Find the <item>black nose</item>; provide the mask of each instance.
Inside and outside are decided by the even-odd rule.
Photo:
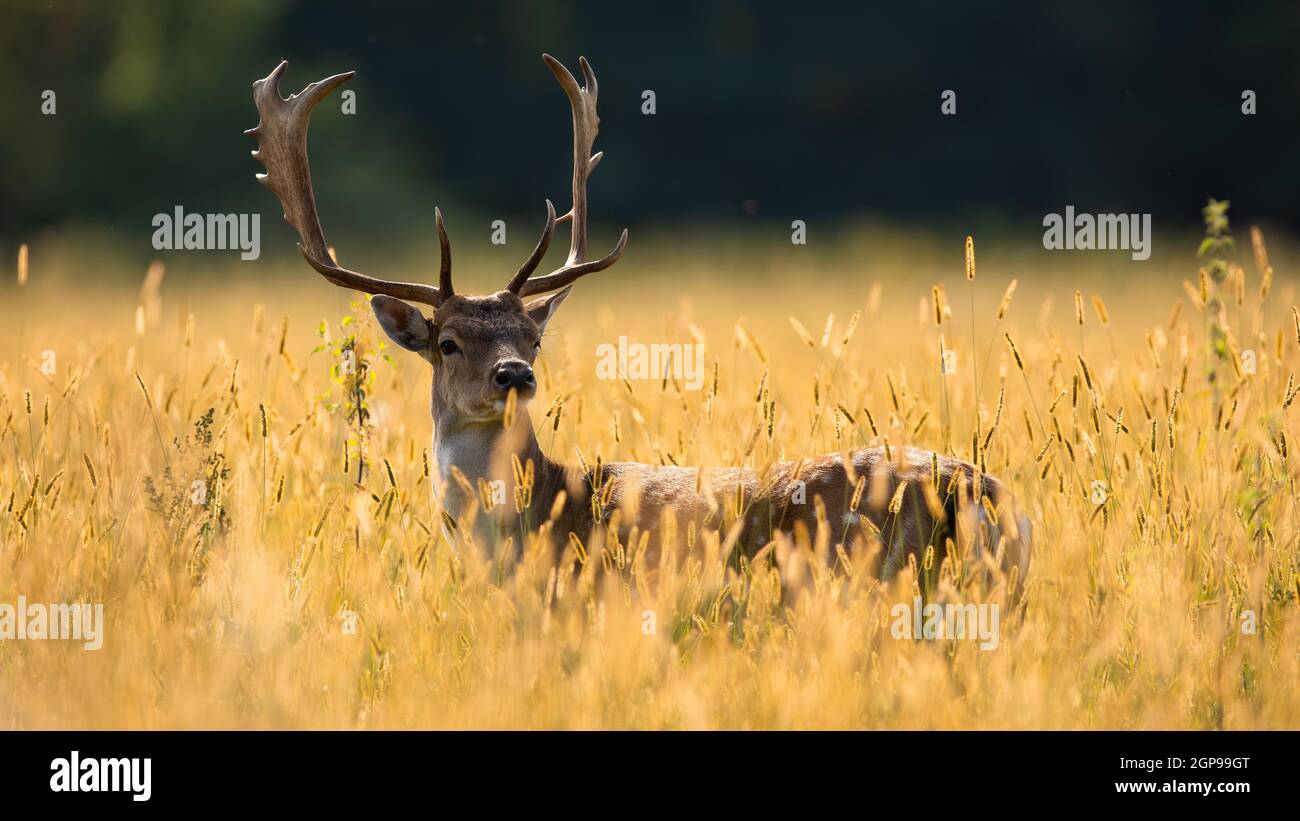
[[[508,360],[498,364],[494,370],[492,378],[495,385],[504,390],[513,389],[522,390],[535,387],[535,379],[532,369],[527,363],[516,360]]]

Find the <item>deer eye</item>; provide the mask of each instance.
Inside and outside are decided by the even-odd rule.
[[[440,342],[439,348],[442,354],[448,356],[454,354],[460,350],[454,341],[450,339],[445,339]]]

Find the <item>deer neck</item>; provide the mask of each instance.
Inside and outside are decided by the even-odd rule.
[[[439,414],[435,409],[434,452],[439,474],[446,488],[451,507],[457,507],[458,484],[453,477],[453,467],[466,477],[476,489],[481,480],[488,482],[503,481],[507,500],[512,498],[515,485],[512,455],[518,458],[520,465],[526,466],[531,459],[535,472],[535,487],[548,484],[553,472],[561,469],[543,453],[526,410],[520,409],[509,429],[498,422],[464,422],[449,414]]]

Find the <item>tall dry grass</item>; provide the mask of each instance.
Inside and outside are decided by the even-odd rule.
[[[263,281],[205,284],[150,271],[144,290],[99,286],[78,271],[42,269],[41,247],[23,253],[22,279],[2,291],[9,331],[0,348],[0,601],[103,602],[106,643],[93,653],[71,642],[0,641],[0,727],[503,727],[1228,728],[1300,726],[1300,561],[1297,556],[1295,381],[1300,345],[1292,285],[1261,244],[1221,284],[1198,275],[1195,260],[1131,267],[1080,254],[1063,262],[984,254],[964,268],[960,237],[933,267],[874,257],[868,271],[851,242],[809,257],[802,249],[709,257],[651,245],[577,291],[547,337],[533,415],[542,444],[556,459],[748,465],[884,442],[950,451],[1007,480],[1034,522],[1036,550],[1023,610],[1004,615],[999,648],[892,638],[890,605],[912,599],[912,570],[884,587],[863,570],[860,551],[821,561],[804,545],[785,546],[776,566],[728,563],[704,534],[650,586],[626,568],[601,573],[597,556],[577,575],[554,572],[554,558],[534,549],[510,570],[447,541],[428,474],[428,373],[415,357],[384,349],[371,318],[303,268]],[[643,341],[704,341],[711,376],[697,393],[666,382],[608,382],[595,379],[594,347],[623,333]],[[1207,350],[1214,296],[1230,356]],[[943,350],[955,352],[954,372],[941,373]],[[1242,632],[1244,611],[1255,613],[1257,633]],[[1255,373],[1242,370],[1242,350],[1254,351]],[[53,373],[41,373],[45,350],[57,354]]]

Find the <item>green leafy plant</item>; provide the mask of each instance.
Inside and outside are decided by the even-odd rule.
[[[1228,200],[1220,201],[1211,198],[1202,210],[1205,233],[1197,252],[1198,257],[1206,258],[1206,263],[1200,270],[1200,281],[1207,326],[1207,341],[1210,355],[1207,361],[1207,378],[1218,393],[1222,366],[1232,357],[1228,342],[1225,304],[1219,292],[1231,273],[1227,254],[1236,246],[1231,233],[1227,214],[1230,204]]]
[[[333,388],[317,397],[330,413],[342,416],[349,431],[344,446],[344,473],[350,473],[352,454],[356,456],[356,483],[362,483],[368,462],[369,439],[373,426],[371,419],[370,396],[375,380],[374,364],[381,359],[388,361],[385,343],[375,342],[367,331],[368,308],[362,298],[350,303],[350,312],[339,319],[334,334],[324,319],[317,328],[321,342],[311,353],[327,352],[331,357],[330,376]]]

